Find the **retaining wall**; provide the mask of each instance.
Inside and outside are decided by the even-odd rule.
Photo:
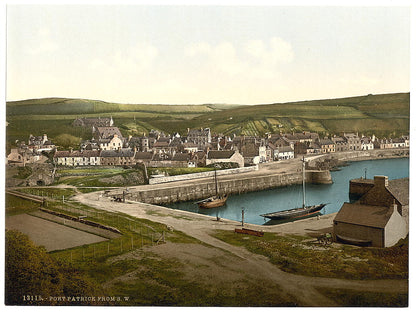
[[[198,185],[192,184],[185,184],[181,186],[169,187],[163,189],[145,190],[131,193],[126,195],[126,200],[130,200],[140,202],[154,204],[162,204],[186,201],[192,201],[209,197],[215,194],[215,182],[210,182]],[[239,194],[254,191],[264,190],[284,186],[296,184],[301,184],[302,180],[302,172],[291,173],[270,175],[245,178],[224,179],[218,181],[218,189],[225,194]],[[306,171],[306,181],[313,183],[332,183],[331,176],[329,171]]]
[[[188,174],[172,176],[161,177],[149,178],[149,185],[156,184],[178,181],[190,180],[201,178],[214,177],[215,173],[214,171],[206,171],[208,172],[203,172]],[[240,168],[236,168],[223,170],[217,170],[217,176],[250,172],[258,170],[258,165],[254,166]]]

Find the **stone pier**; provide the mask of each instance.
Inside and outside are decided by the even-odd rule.
[[[215,194],[215,181],[197,184],[191,181],[187,181],[180,185],[172,186],[167,186],[161,189],[159,184],[157,188],[137,191],[132,192],[126,195],[126,200],[130,200],[140,202],[152,204],[163,204],[186,201],[193,201],[209,197]],[[241,177],[235,176],[231,178],[222,178],[218,180],[218,188],[222,194],[238,194],[255,191],[265,190],[283,186],[298,184],[302,184],[302,172],[300,172],[247,177]],[[310,183],[327,184],[332,183],[331,175],[329,171],[306,171],[306,182]]]

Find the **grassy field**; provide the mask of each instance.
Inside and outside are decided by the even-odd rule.
[[[145,176],[143,169],[129,168],[125,169],[121,167],[90,167],[86,168],[58,168],[57,173],[57,177],[54,183],[55,185],[64,184],[80,187],[119,187],[144,184],[145,182]]]
[[[124,136],[139,136],[154,129],[171,134],[175,132],[185,135],[188,128],[210,127],[214,132],[229,135],[262,135],[269,133],[300,131],[313,131],[322,134],[340,134],[344,132],[358,132],[370,135],[374,134],[379,137],[400,135],[409,133],[410,107],[410,93],[399,93],[343,98],[256,105],[172,105],[120,104],[94,100],[50,98],[11,102],[7,102],[7,143],[9,149],[16,140],[27,140],[29,134],[39,135],[46,133],[51,139],[62,134],[69,134],[78,138],[90,139],[92,135],[90,130],[72,127],[73,120],[78,117],[112,117]]]
[[[279,286],[266,281],[249,279],[246,273],[240,273],[236,267],[228,273],[219,289],[208,264],[212,262],[218,265],[231,260],[227,253],[217,256],[215,250],[199,241],[176,230],[169,230],[165,225],[119,213],[108,212],[89,207],[70,200],[64,202],[51,200],[47,202],[48,209],[74,216],[84,215],[86,219],[119,229],[123,235],[103,242],[83,245],[49,253],[53,258],[78,272],[82,277],[103,289],[104,295],[119,295],[123,297],[116,305],[141,305],[218,306],[297,306],[296,300],[282,293]],[[283,270],[300,275],[343,278],[363,280],[392,279],[408,279],[407,259],[408,246],[406,242],[393,248],[383,249],[357,248],[349,246],[320,246],[312,237],[286,236],[268,233],[263,237],[246,236],[229,231],[216,231],[215,237],[228,243],[244,247],[253,253],[263,255]],[[334,300],[340,306],[373,306],[399,307],[407,305],[407,294],[364,292],[340,289],[322,289],[318,291]],[[187,258],[186,262],[173,256],[167,257],[154,253],[165,249],[152,250],[163,233],[166,242],[173,244],[186,255],[192,255],[192,250],[199,259]],[[31,206],[29,201],[8,197],[6,201],[6,211],[8,215],[31,213],[39,208]],[[64,194],[68,197],[75,192],[69,189],[64,191],[52,188],[48,193],[59,195]],[[35,189],[27,189],[22,191],[36,194]],[[198,274],[197,279],[186,271]]]
[[[383,249],[365,248],[359,248],[347,245],[322,247],[316,240],[309,237],[291,236],[282,236],[266,232],[264,237],[244,236],[238,236],[234,232],[226,231],[217,231],[215,237],[226,242],[234,245],[246,247],[250,251],[259,254],[267,256],[273,264],[277,265],[284,271],[291,273],[310,276],[333,277],[364,280],[367,279],[408,279],[408,243],[404,242],[400,245],[390,248]]]

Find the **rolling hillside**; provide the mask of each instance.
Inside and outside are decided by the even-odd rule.
[[[29,134],[40,134],[47,133],[50,138],[63,134],[68,134],[80,138],[91,138],[90,131],[72,127],[72,122],[76,117],[111,116],[124,135],[141,135],[154,128],[169,133],[178,132],[185,135],[187,128],[210,127],[213,132],[227,134],[263,135],[269,133],[299,131],[314,131],[323,134],[338,134],[344,132],[357,132],[382,136],[393,136],[409,133],[410,107],[410,93],[398,93],[393,94],[371,95],[345,98],[243,106],[219,104],[191,105],[158,105],[109,103],[97,100],[50,98],[7,102],[7,141],[10,147],[15,140],[27,140]]]

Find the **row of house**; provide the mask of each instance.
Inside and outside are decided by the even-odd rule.
[[[56,147],[54,143],[48,138],[46,133],[41,136],[33,136],[31,133],[26,144],[26,141],[16,142],[17,146],[16,148],[12,148],[11,151],[7,157],[8,164],[13,164],[20,165],[24,166],[29,163],[41,163],[46,162],[47,158],[42,152],[50,152],[55,151]]]
[[[139,164],[144,164],[149,167],[185,167],[208,166],[217,163],[235,163],[240,167],[244,167],[244,157],[237,151],[228,150],[226,151],[216,151],[212,150],[207,153],[203,152],[199,153],[183,153],[179,152],[171,154],[162,154],[150,152],[140,152],[134,149],[127,148],[123,148],[118,150],[108,150],[56,151],[54,155],[54,163],[61,166],[69,166],[73,167],[78,166],[133,166]]]
[[[341,136],[335,136],[322,138],[316,133],[308,132],[269,134],[263,138],[256,136],[228,136],[212,134],[210,128],[188,129],[184,136],[177,133],[169,135],[153,129],[146,135],[124,137],[118,127],[114,126],[113,118],[77,118],[72,124],[76,127],[90,127],[92,132],[92,138],[82,142],[79,151],[58,151],[56,155],[57,164],[70,166],[85,165],[128,165],[135,164],[138,153],[147,153],[144,161],[155,166],[172,162],[179,165],[177,160],[181,154],[183,159],[188,155],[187,166],[204,166],[212,162],[208,154],[220,151],[225,158],[218,158],[225,162],[229,162],[236,163],[240,166],[291,159],[299,155],[321,154],[348,151],[409,147],[409,140],[408,136],[392,139],[378,139],[374,136],[370,137],[360,136],[356,133],[345,133]],[[29,145],[21,144],[8,157],[9,163],[17,163],[37,161],[31,154],[40,156],[42,151],[52,151],[56,148],[48,139],[46,135],[37,137],[30,135]],[[243,161],[239,160],[239,155],[243,157]],[[238,159],[233,162],[232,156]],[[185,165],[185,159],[181,162]]]

